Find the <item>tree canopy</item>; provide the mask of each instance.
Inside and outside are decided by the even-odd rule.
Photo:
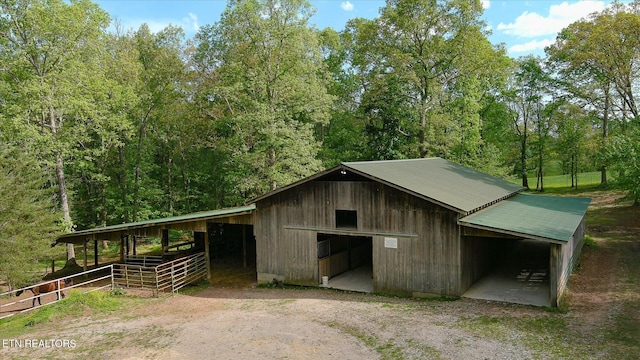
[[[133,30],[111,24],[108,14],[90,0],[1,0],[0,7],[0,131],[4,153],[25,160],[25,168],[3,155],[6,187],[13,167],[29,179],[18,193],[33,191],[52,202],[54,210],[43,199],[35,208],[19,207],[5,215],[21,220],[19,211],[38,213],[54,211],[56,216],[41,216],[43,229],[52,229],[63,223],[66,231],[155,218],[242,204],[254,197],[344,161],[411,158],[437,156],[490,173],[517,179],[529,187],[529,177],[537,178],[536,190],[544,191],[543,174],[569,174],[575,187],[581,171],[601,171],[603,184],[616,182],[637,200],[635,145],[640,137],[637,91],[639,82],[640,18],[634,6],[619,3],[563,29],[543,57],[508,58],[503,45],[490,43],[479,0],[388,0],[374,19],[352,18],[343,30],[315,28],[310,22],[315,10],[307,0],[231,0],[217,22],[202,26],[193,39],[187,39],[181,28],[172,25],[154,33],[147,24]],[[21,239],[33,237],[49,239],[51,232],[32,234],[23,226],[32,220],[24,218]],[[31,256],[42,257],[35,247]]]

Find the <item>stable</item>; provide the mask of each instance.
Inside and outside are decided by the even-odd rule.
[[[59,237],[53,245],[63,243],[83,246],[84,266],[86,271],[88,262],[87,255],[89,246],[93,245],[94,267],[98,266],[99,248],[98,244],[103,241],[120,243],[120,263],[148,266],[158,264],[196,253],[203,253],[206,260],[207,277],[210,277],[212,263],[219,263],[231,259],[241,262],[244,266],[253,265],[255,258],[255,240],[253,236],[253,213],[255,209],[255,205],[213,210],[156,219],[112,225],[68,233]],[[139,241],[149,238],[156,238],[161,240],[161,254],[150,256],[139,254],[137,250]],[[171,244],[169,234],[173,230],[188,233],[187,240],[178,240]]]
[[[342,164],[254,199],[254,233],[256,241],[256,266],[258,283],[280,281],[290,284],[331,287],[348,290],[419,296],[467,296],[502,301],[548,306],[557,306],[584,241],[584,216],[590,199],[556,197],[521,194],[522,188],[504,180],[437,158],[426,159],[354,162]]]

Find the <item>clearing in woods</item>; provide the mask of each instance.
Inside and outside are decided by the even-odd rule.
[[[593,197],[587,220],[589,238],[580,262],[570,282],[565,305],[559,310],[466,299],[451,301],[410,299],[341,292],[332,290],[295,288],[258,288],[251,281],[251,274],[226,276],[223,269],[217,269],[212,286],[188,289],[179,295],[145,299],[129,295],[71,295],[70,299],[52,306],[59,315],[49,313],[46,321],[41,321],[47,309],[0,322],[0,337],[3,341],[0,358],[42,358],[71,359],[82,357],[125,359],[245,359],[268,358],[311,359],[370,359],[460,359],[600,358],[633,359],[640,354],[640,208],[618,201],[622,194],[609,191],[590,191],[579,195]],[[60,339],[74,340],[75,348],[18,348],[3,340]]]

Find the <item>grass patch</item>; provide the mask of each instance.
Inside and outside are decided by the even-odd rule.
[[[402,348],[396,345],[394,339],[383,342],[375,335],[370,335],[355,327],[333,322],[327,325],[334,327],[360,340],[368,347],[374,350],[380,355],[382,359],[388,360],[399,359],[404,359]]]
[[[565,191],[568,189],[576,190],[571,187],[571,176],[567,174],[559,175],[543,176],[543,180],[545,192],[560,189],[560,191]],[[597,171],[595,172],[586,172],[578,174],[578,190],[583,189],[582,191],[592,191],[594,188],[599,186],[601,181],[601,173]],[[535,191],[536,183],[536,174],[528,176],[528,178],[530,187]],[[509,181],[520,185],[522,182],[522,178],[514,178]]]
[[[210,283],[206,280],[201,280],[197,283],[193,284],[189,284],[178,291],[181,294],[189,296],[194,295],[205,289],[209,287]]]
[[[478,336],[490,339],[496,339],[502,342],[518,342],[542,358],[585,358],[589,355],[583,346],[576,346],[573,340],[576,334],[571,335],[567,322],[564,316],[554,313],[541,317],[533,316],[516,317],[506,316],[491,316],[483,315],[462,319],[458,325],[472,332]]]
[[[115,295],[108,292],[102,291],[96,291],[88,293],[83,293],[73,290],[69,292],[64,300],[21,314],[6,319],[0,320],[0,333],[7,337],[15,337],[29,332],[35,326],[61,320],[77,318],[81,314],[89,310],[94,314],[106,313],[130,309],[140,302],[135,298]]]

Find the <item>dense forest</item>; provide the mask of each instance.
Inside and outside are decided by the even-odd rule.
[[[318,29],[308,23],[315,10],[307,0],[230,0],[218,22],[203,26],[191,40],[178,27],[168,27],[154,34],[146,24],[137,29],[123,29],[90,0],[0,0],[0,40],[0,236],[3,249],[35,247],[34,238],[50,241],[57,231],[69,231],[232,206],[344,161],[412,158],[437,156],[495,175],[520,179],[523,186],[544,192],[543,176],[552,168],[570,175],[576,187],[579,172],[600,171],[603,185],[617,182],[637,201],[640,194],[640,115],[635,101],[640,78],[640,4],[617,4],[563,29],[543,57],[509,58],[502,44],[490,43],[480,0],[388,0],[375,19],[352,18],[344,30]]]

